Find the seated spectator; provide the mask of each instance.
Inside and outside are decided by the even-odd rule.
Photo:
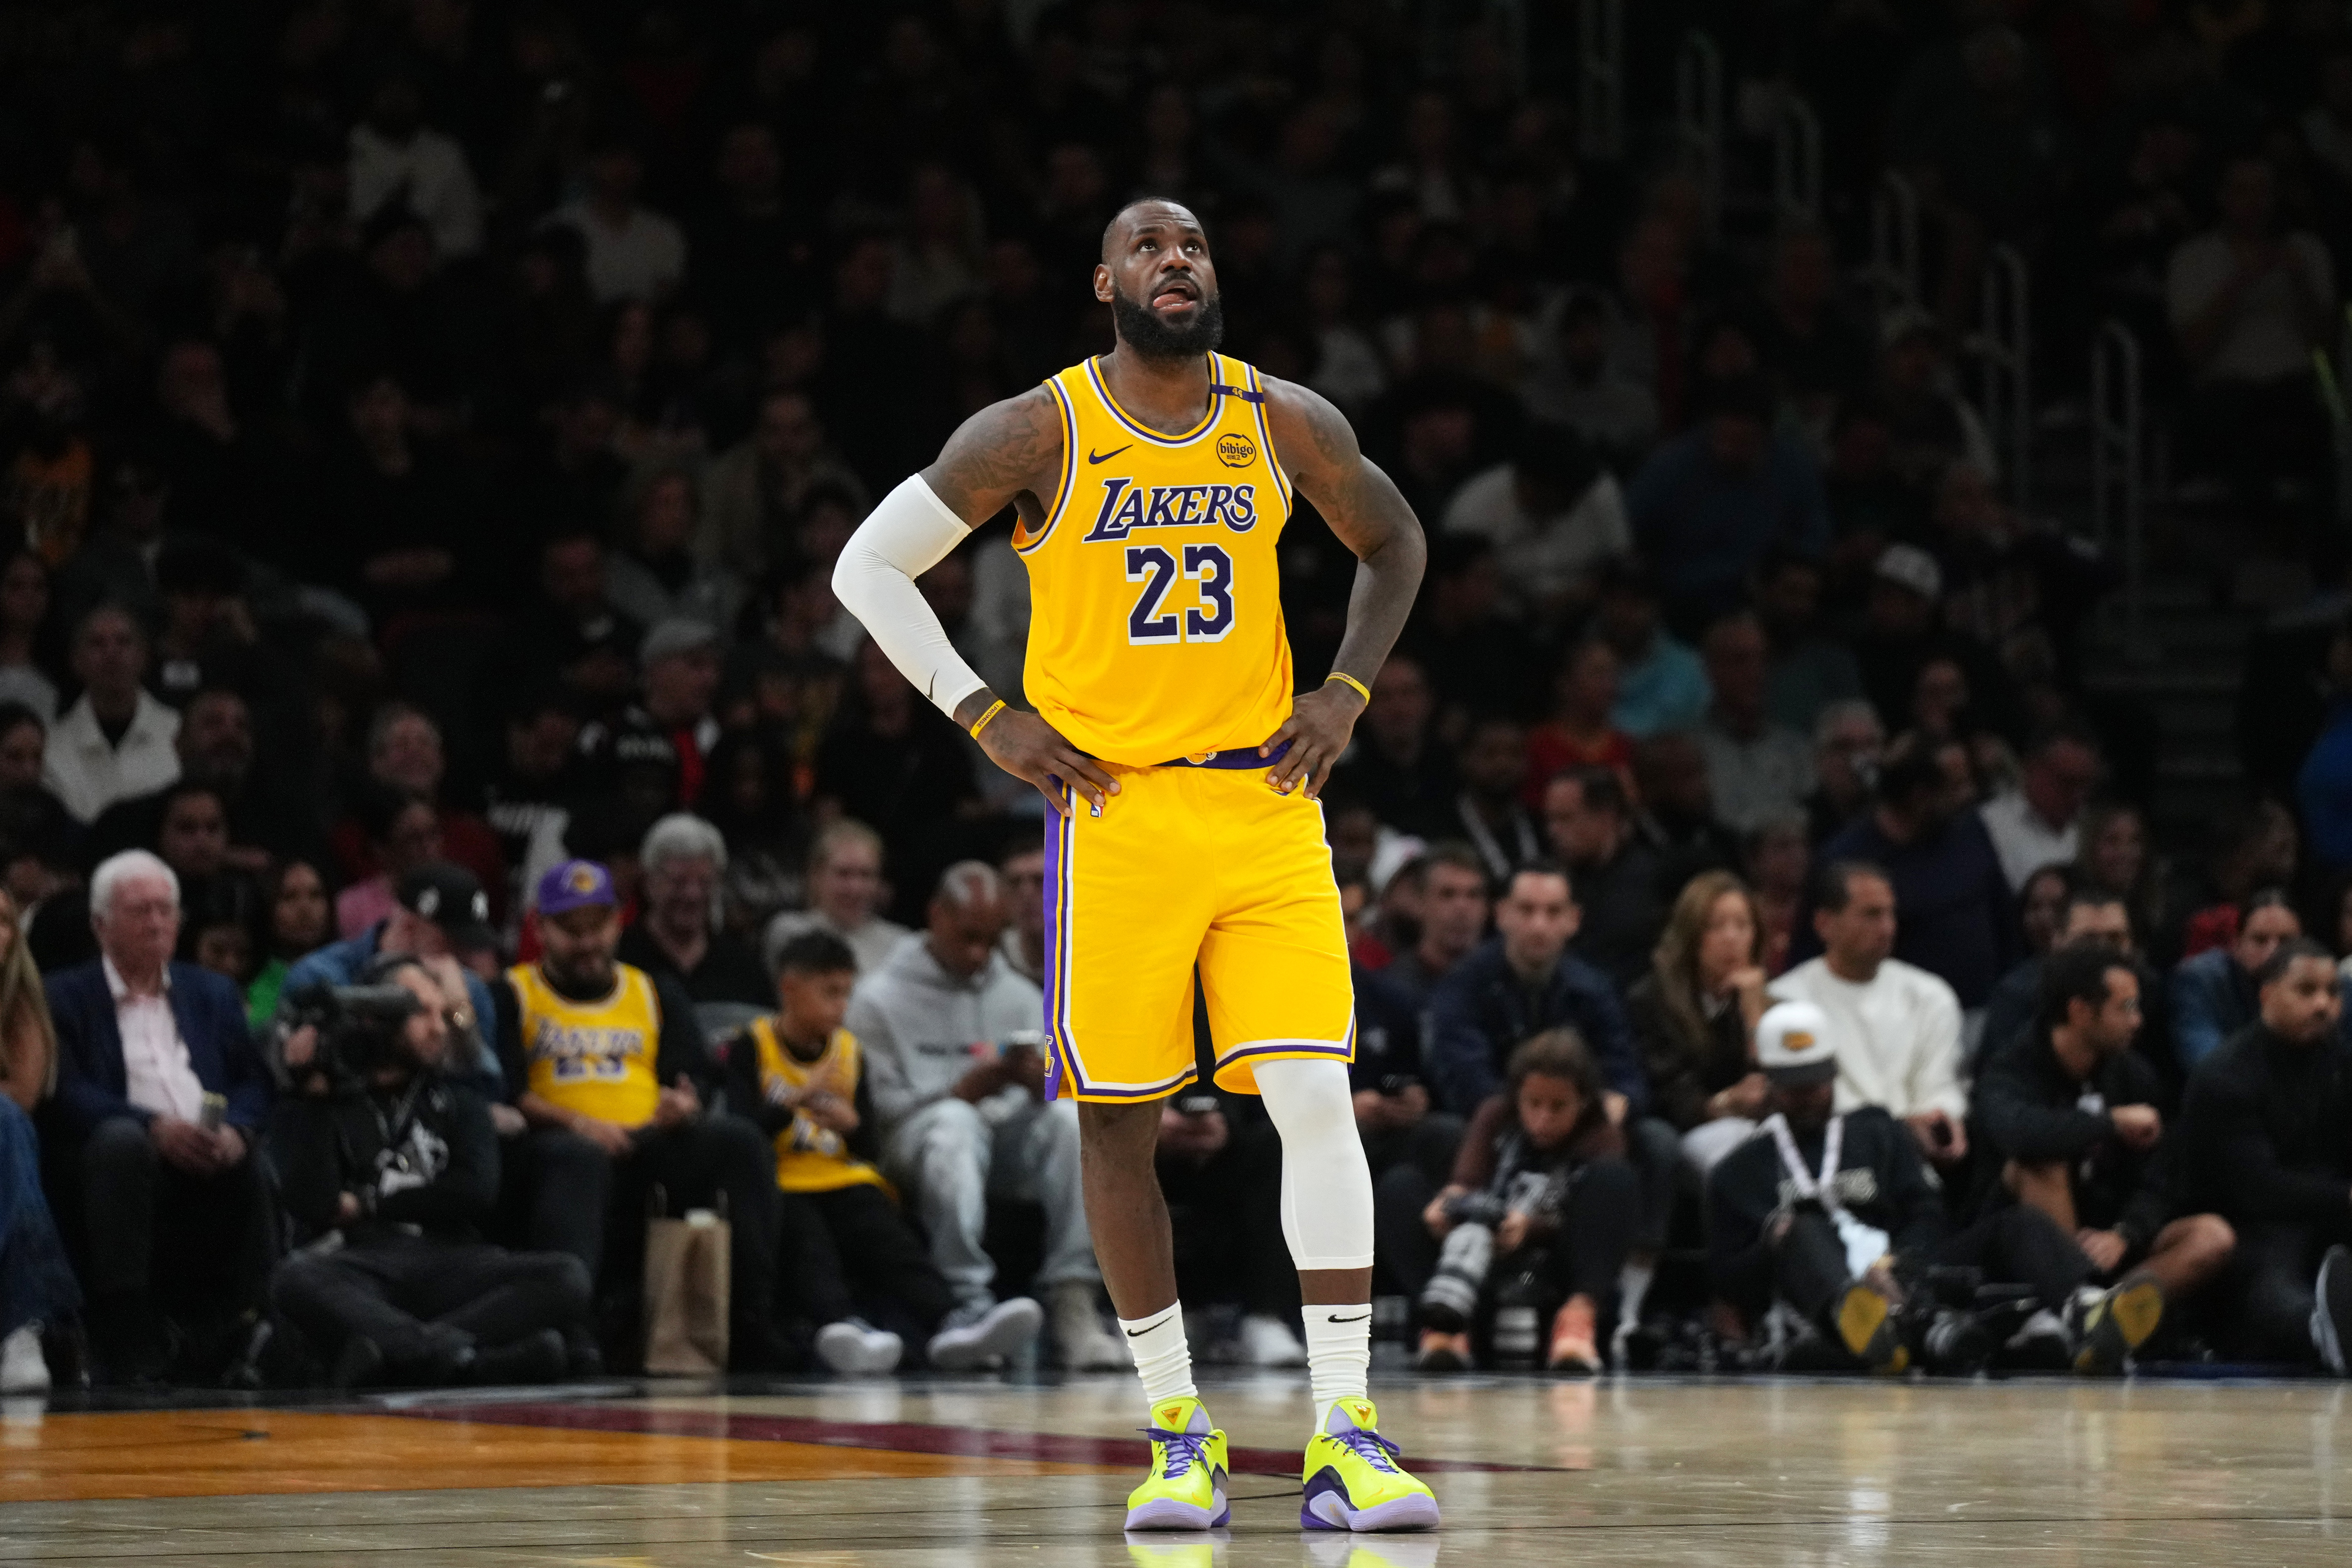
[[[2183,959],[2230,942],[2239,931],[2242,909],[2263,889],[2295,887],[2299,878],[2299,837],[2294,816],[2275,801],[2263,797],[2225,813],[2215,822],[2202,874],[2190,879],[2183,903],[2187,909],[2178,937],[2178,949]]]
[[[81,1299],[41,1187],[37,1131],[28,1115],[55,1092],[58,1048],[39,974],[26,948],[14,900],[0,891],[0,1394],[46,1393],[51,1383],[42,1347],[42,1328],[78,1309]]]
[[[538,594],[522,606],[509,627],[508,656],[533,687],[552,687],[591,710],[617,707],[628,700],[635,683],[639,648],[646,628],[618,607],[610,590],[606,548],[598,533],[583,529],[553,532],[540,545]]]
[[[1664,887],[1674,889],[1702,870],[1736,868],[1739,851],[1738,837],[1717,821],[1704,753],[1691,731],[1675,731],[1652,736],[1637,744],[1634,769],[1634,795],[1640,805],[1636,828],[1663,860]]]
[[[1806,1002],[1830,1021],[1837,1037],[1835,1101],[1841,1110],[1874,1107],[1906,1125],[1927,1160],[1954,1168],[1967,1158],[1967,1098],[1959,1079],[1962,1053],[1960,1007],[1952,987],[1932,973],[1896,958],[1899,900],[1886,872],[1868,862],[1833,858],[1819,873],[1811,921],[1823,952],[1774,981],[1769,989],[1775,1000]]]
[[[1872,811],[1819,847],[1822,862],[1857,861],[1881,868],[1904,914],[1893,955],[1941,979],[1957,994],[1961,1008],[1982,1008],[1998,981],[2024,953],[2011,896],[1989,834],[1969,805],[1972,787],[1966,754],[1958,744],[1927,742],[1915,736],[1901,738],[1885,752],[1878,771]],[[1801,959],[1822,951],[1810,920],[1799,926],[1791,952]]]
[[[1006,890],[1008,924],[999,945],[1001,956],[1016,973],[1044,987],[1047,959],[1045,911],[1045,857],[1043,848],[1024,839],[1016,840],[1001,858],[998,868]]]
[[[2230,942],[2184,959],[2174,971],[2170,984],[2174,1047],[2181,1072],[2191,1073],[2230,1039],[2258,1020],[2260,1005],[2256,978],[2284,944],[2303,936],[2301,922],[2287,895],[2278,889],[2258,890],[2246,900]]]
[[[2084,813],[2074,870],[2079,885],[2109,890],[2125,900],[2133,926],[2149,950],[2174,925],[2170,868],[2151,848],[2147,821],[2140,808],[2126,802],[2110,801],[2091,804]]]
[[[1811,839],[1817,844],[1832,837],[1859,819],[1870,807],[1874,780],[1887,738],[1875,709],[1866,700],[1846,699],[1822,708],[1813,725],[1816,789],[1805,804]]]
[[[1978,414],[1958,393],[1939,326],[1931,313],[1916,306],[1897,306],[1881,321],[1874,403],[1885,420],[1891,438],[1888,464],[1903,485],[1923,506],[1931,497],[1940,476],[1955,464],[1965,463],[1997,478],[1996,452]]]
[[[729,1003],[757,1007],[765,1005],[760,962],[745,942],[713,924],[728,857],[725,841],[710,824],[688,814],[676,814],[658,820],[646,837],[638,856],[643,895],[640,919],[623,934],[616,954],[620,962],[646,972],[656,980],[672,982],[697,1004]]]
[[[89,1325],[99,1382],[131,1382],[160,1376],[173,1364],[171,1323],[217,1334],[257,1295],[264,1205],[253,1144],[270,1105],[269,1084],[247,1036],[241,1000],[232,984],[193,964],[171,961],[180,928],[179,887],[170,868],[148,852],[132,850],[104,862],[90,879],[90,910],[101,956],[47,977],[47,993],[61,1050],[56,1121],[67,1141],[60,1167],[78,1172],[89,1306]]]
[[[1412,1009],[1421,1009],[1431,993],[1484,938],[1489,910],[1488,884],[1481,857],[1468,846],[1455,840],[1441,840],[1394,874],[1416,886],[1415,917],[1419,940],[1380,971],[1382,978]]]
[[[2233,1228],[2238,1241],[2234,1311],[2224,1315],[2236,1328],[2238,1353],[2307,1365],[2315,1363],[2346,1376],[2352,1331],[2352,1152],[2342,1131],[2352,1119],[2352,1051],[2341,1029],[2342,1005],[2333,960],[2317,942],[2295,936],[2279,944],[2256,976],[2259,1016],[2196,1067],[2184,1100],[2179,1139],[2188,1207],[2212,1209]]]
[[[971,739],[919,695],[870,637],[859,643],[851,680],[817,750],[812,792],[819,808],[859,813],[877,828],[892,867],[929,842],[979,797]]]
[[[1652,385],[1620,363],[1611,351],[1615,334],[1609,299],[1589,289],[1570,289],[1561,298],[1554,327],[1557,351],[1537,365],[1524,395],[1530,407],[1542,418],[1559,420],[1621,469],[1649,447],[1658,426],[1658,401]]]
[[[1298,1281],[1285,1240],[1281,1213],[1280,1137],[1254,1099],[1213,1089],[1206,1071],[1192,1087],[1163,1100],[1153,1163],[1170,1215],[1179,1298],[1185,1312],[1187,1340],[1202,1347],[1205,1360],[1230,1359],[1255,1368],[1305,1368],[1307,1350],[1293,1327],[1300,1310]],[[1224,1322],[1237,1310],[1239,1317],[1227,1344]]]
[[[1581,916],[1572,945],[1579,955],[1622,986],[1631,984],[1647,969],[1652,951],[1667,919],[1667,873],[1663,858],[1638,833],[1621,773],[1610,769],[1588,766],[1554,776],[1545,789],[1544,812],[1549,847],[1574,879]]]
[[[449,859],[471,871],[490,897],[493,924],[502,920],[506,910],[507,865],[497,833],[478,815],[455,808],[446,798],[446,752],[439,724],[419,708],[394,701],[378,709],[369,724],[366,743],[368,781],[385,789],[424,800],[431,805],[442,847],[430,858]],[[336,828],[333,845],[350,891],[382,871],[395,878],[411,861],[394,868],[383,860],[384,848],[371,829],[364,795],[361,810]],[[381,918],[382,905],[379,900],[368,918]]]
[[[1701,647],[1713,701],[1693,734],[1706,760],[1710,795],[1717,819],[1737,833],[1748,833],[1768,819],[1801,806],[1815,787],[1811,746],[1801,732],[1780,725],[1770,718],[1766,700],[1768,643],[1759,619],[1745,611],[1723,617],[1708,628]]]
[[[1885,725],[1898,732],[1912,726],[1924,672],[1940,660],[1952,665],[1945,679],[1968,695],[1972,721],[2005,733],[2018,728],[2013,684],[1992,650],[1975,638],[1948,628],[1942,618],[1943,571],[1933,556],[1916,546],[1895,542],[1878,553],[1865,593],[1864,617],[1850,639],[1865,692]]]
[[[1434,701],[1426,676],[1418,661],[1402,653],[1392,656],[1373,679],[1371,697],[1360,721],[1354,742],[1332,774],[1331,790],[1367,804],[1382,825],[1399,832],[1433,838],[1456,830],[1454,807],[1458,792],[1452,757],[1432,732]]]
[[[2076,888],[2078,880],[2070,864],[2054,863],[2042,867],[2029,875],[2016,895],[2019,928],[2028,961],[2046,955],[2056,941],[2066,900]]]
[[[1657,447],[1627,489],[1634,544],[1653,567],[1678,626],[1699,626],[1738,605],[1752,572],[1777,548],[1818,557],[1830,544],[1830,524],[1820,473],[1800,439],[1775,431],[1772,393],[1760,379],[1749,377],[1710,385],[1693,428]]]
[[[1556,863],[1538,862],[1513,874],[1495,907],[1496,934],[1462,960],[1431,995],[1433,1031],[1428,1065],[1438,1104],[1462,1116],[1471,1113],[1501,1089],[1505,1066],[1517,1043],[1549,1027],[1572,1026],[1591,1048],[1606,1085],[1607,1107],[1613,1123],[1646,1110],[1649,1092],[1622,1007],[1608,976],[1570,951],[1581,917],[1567,870]]]
[[[785,739],[758,731],[731,731],[715,745],[706,764],[709,782],[698,806],[699,814],[719,829],[730,848],[721,893],[726,928],[757,946],[775,915],[804,902],[811,826],[794,797],[794,759]]]
[[[2215,1279],[2231,1259],[2235,1237],[2218,1215],[2183,1212],[2168,1162],[2161,1081],[2132,1047],[2141,1023],[2137,969],[2124,951],[2084,943],[2055,954],[2044,973],[2042,1015],[2032,1032],[1994,1057],[1976,1089],[1974,1111],[1992,1159],[2000,1160],[2000,1186],[2019,1203],[2040,1209],[2084,1253],[2087,1277],[2108,1287],[2068,1304],[2080,1350],[2075,1370],[2113,1374],[2147,1343],[2167,1311]]]
[[[43,1328],[62,1321],[79,1310],[83,1299],[42,1188],[38,1139],[32,1118],[15,1096],[16,1083],[9,1082],[10,1094],[0,1096],[0,1395],[35,1395],[47,1393],[53,1384],[43,1349]]]
[[[1618,697],[1612,717],[1616,727],[1635,740],[1687,728],[1697,721],[1710,700],[1706,679],[1698,656],[1664,628],[1657,587],[1647,574],[1629,563],[1614,563],[1602,573],[1595,625],[1599,635],[1615,652],[1619,659]]]
[[[606,592],[614,606],[638,626],[651,627],[671,619],[695,620],[719,630],[732,626],[743,597],[743,586],[730,572],[698,560],[692,550],[698,524],[699,496],[692,475],[681,468],[657,468],[625,502],[622,546],[609,556],[605,570]]]
[[[1822,628],[1822,571],[1820,563],[1784,550],[1769,557],[1759,570],[1755,595],[1755,609],[1768,638],[1765,708],[1771,722],[1805,733],[1815,733],[1817,721],[1831,706],[1861,698],[1864,689],[1853,653],[1843,641],[1825,634]]]
[[[182,719],[144,689],[149,642],[134,614],[118,605],[103,603],[84,615],[75,629],[71,657],[73,673],[84,690],[47,736],[43,783],[78,823],[89,825],[114,803],[163,788],[178,777],[181,764],[173,744]]]
[[[1573,1028],[1554,1028],[1533,1036],[1513,1050],[1503,1089],[1482,1103],[1466,1133],[1451,1180],[1417,1212],[1391,1215],[1387,1238],[1400,1276],[1418,1298],[1422,1331],[1415,1365],[1423,1371],[1460,1371],[1472,1364],[1472,1329],[1492,1321],[1488,1338],[1496,1355],[1553,1371],[1588,1376],[1601,1370],[1598,1326],[1634,1246],[1641,1182],[1625,1157],[1625,1137],[1604,1109],[1601,1070]],[[1515,1343],[1497,1310],[1507,1300],[1526,1312],[1525,1342]],[[1526,1331],[1548,1323],[1540,1344]]]
[[[1487,717],[1475,721],[1462,749],[1460,765],[1461,788],[1448,831],[1472,844],[1493,883],[1506,882],[1516,868],[1539,858],[1543,849],[1534,824],[1520,801],[1528,766],[1524,730],[1516,721],[1504,717]]]
[[[333,940],[331,900],[317,867],[308,861],[297,860],[274,868],[264,886],[257,968],[246,989],[248,1024],[257,1037],[267,1030],[275,1016],[287,976],[295,963]]]
[[[530,1247],[575,1257],[602,1293],[636,1279],[648,1199],[656,1186],[676,1212],[723,1200],[730,1218],[730,1367],[758,1370],[778,1362],[772,1309],[778,1222],[772,1157],[758,1128],[740,1117],[704,1112],[718,1079],[689,999],[677,987],[614,960],[621,927],[613,878],[600,864],[574,859],[554,868],[535,889],[532,916],[542,954],[537,963],[515,964],[492,988],[501,1071],[513,1102],[531,1129],[519,1149]]]
[[[982,1247],[989,1194],[1031,1197],[1044,1205],[1047,1234],[1036,1283],[1046,1293],[1060,1364],[1075,1372],[1109,1370],[1125,1364],[1123,1348],[1101,1327],[1095,1299],[1099,1287],[1081,1190],[1076,1101],[1045,1099],[1046,1065],[1037,1041],[1043,993],[1010,970],[994,951],[1006,921],[1001,879],[986,865],[963,861],[948,868],[934,891],[923,936],[903,942],[879,968],[863,973],[850,1004],[846,1025],[865,1047],[887,1173],[907,1196],[930,1239],[931,1254],[965,1318],[976,1321],[992,1309],[995,1264]]]
[[[2036,1321],[2034,1338],[2070,1356],[2075,1347],[2056,1317],[2088,1276],[2082,1252],[2042,1212],[2021,1205],[1988,1215],[1956,1235],[1948,1229],[1942,1194],[1922,1160],[1917,1142],[1878,1106],[1836,1110],[1843,1036],[1835,1020],[1807,1002],[1785,1000],[1766,1012],[1757,1028],[1758,1061],[1773,1087],[1764,1131],[1717,1163],[1708,1186],[1709,1267],[1717,1290],[1757,1329],[1777,1305],[1788,1310],[1801,1333],[1817,1334],[1840,1354],[1876,1373],[1899,1373],[1915,1362],[1958,1371],[1986,1354],[1964,1315],[1925,1310],[1924,1275],[1933,1266],[1979,1268],[1987,1281],[2024,1283],[2052,1318]]]
[[[396,901],[395,890],[401,880],[418,867],[446,860],[439,813],[428,798],[390,785],[377,784],[364,790],[356,816],[369,847],[368,861],[377,868],[373,873],[345,887],[335,898],[337,935],[347,941],[387,919]]]
[[[639,648],[640,694],[614,718],[583,726],[578,744],[592,783],[627,793],[642,790],[644,797],[662,809],[692,810],[701,795],[708,757],[720,733],[711,709],[722,672],[718,632],[699,620],[672,619],[650,626]]]
[[[301,1090],[279,1100],[268,1135],[281,1202],[310,1240],[335,1237],[333,1247],[307,1247],[278,1264],[269,1285],[273,1303],[329,1362],[329,1384],[341,1390],[372,1384],[537,1383],[602,1367],[589,1327],[590,1279],[579,1259],[559,1252],[513,1253],[481,1239],[499,1194],[499,1146],[487,1101],[440,1070],[451,1047],[450,1013],[465,1010],[464,993],[448,994],[415,955],[394,952],[371,961],[362,974],[366,984],[400,985],[415,998],[415,1010],[398,1026],[359,1026],[335,1045],[336,1068],[321,1070],[317,1041],[309,1043]]]
[[[856,1316],[856,1299],[882,1301],[925,1337],[924,1361],[936,1369],[953,1373],[1000,1363],[1034,1340],[1044,1321],[1037,1303],[1022,1297],[973,1314],[962,1311],[916,1230],[900,1212],[877,1168],[879,1141],[860,1041],[842,1025],[856,977],[856,959],[845,942],[814,931],[792,939],[780,956],[776,983],[778,1011],[750,1025],[726,1054],[730,1098],[773,1142],[782,1227],[779,1243],[780,1308],[816,1326],[813,1349],[831,1371],[850,1374],[894,1371],[904,1352],[900,1335]]]
[[[2227,478],[2248,498],[2267,501],[2279,478],[2309,468],[2323,437],[2308,394],[2309,353],[2326,341],[2336,306],[2336,283],[2327,246],[2307,230],[2285,230],[2280,221],[2277,172],[2267,158],[2254,153],[2231,160],[2219,183],[2217,226],[2181,244],[2169,259],[2163,284],[2167,314],[2196,384],[2181,429],[2189,435],[2187,462]]]
[[[551,213],[541,223],[573,228],[586,243],[586,280],[600,306],[622,300],[656,300],[670,292],[685,276],[688,257],[684,234],[673,220],[639,204],[638,197],[645,165],[641,153],[620,131],[608,129],[586,153],[584,193]]]
[[[2142,1040],[2154,1039],[2150,1058],[2161,1076],[2170,1069],[2170,1008],[2161,1000],[2161,980],[2140,958],[2137,939],[2124,900],[2099,888],[2077,887],[2065,890],[2060,905],[2049,950],[2022,961],[2003,978],[1988,1002],[1983,1027],[1969,1065],[1972,1075],[2015,1046],[2028,1034],[2043,1009],[2042,986],[2053,956],[2075,948],[2097,947],[2123,958],[2137,978]]]
[[[1507,616],[1503,600],[1505,582],[1494,544],[1479,535],[1439,533],[1431,540],[1424,587],[1400,644],[1426,673],[1442,708],[1451,713],[1521,715],[1538,694],[1532,633]]]
[[[845,817],[834,820],[819,832],[810,852],[807,883],[810,908],[779,913],[769,924],[762,940],[763,952],[772,967],[786,942],[812,931],[822,931],[847,942],[857,958],[861,975],[879,968],[910,933],[908,929],[879,916],[887,896],[883,879],[883,846],[880,837],[860,821]]]
[[[2062,726],[2042,731],[2027,749],[2018,786],[1996,795],[1979,808],[2012,891],[2021,891],[2029,876],[2044,866],[2075,860],[2080,845],[2080,817],[2100,778],[2101,758],[2095,740],[2079,729]]]
[[[1529,806],[1540,807],[1547,783],[1567,769],[1596,766],[1611,768],[1630,783],[1633,750],[1631,737],[1616,727],[1612,718],[1619,689],[1617,655],[1607,642],[1593,637],[1574,644],[1562,658],[1553,681],[1553,702],[1550,716],[1529,730],[1528,740]]]
[[[488,922],[488,896],[469,871],[450,862],[432,861],[415,867],[394,888],[394,905],[383,920],[353,936],[310,949],[289,964],[279,984],[278,1015],[283,1016],[290,999],[317,985],[354,985],[378,956],[405,952],[423,959],[446,988],[464,991],[467,1016],[456,1021],[457,1045],[440,1069],[494,1099],[491,1110],[502,1134],[521,1131],[521,1121],[506,1102],[511,1096],[502,1084],[499,1058],[481,1022],[495,1017],[491,984],[456,962],[461,954],[495,952],[496,936]],[[271,1033],[261,1037],[281,1088],[288,1087],[289,1064],[278,1055],[284,1045]],[[281,882],[272,916],[288,901],[286,882]],[[474,1053],[469,1043],[478,1037],[486,1048]]]
[[[1768,1003],[1761,924],[1754,896],[1733,874],[1717,871],[1695,877],[1678,895],[1649,970],[1626,994],[1626,1009],[1659,1115],[1680,1133],[1683,1162],[1702,1180],[1724,1155],[1753,1135],[1770,1087],[1755,1067],[1750,1040]]]
[[[1626,554],[1631,549],[1622,493],[1615,480],[1573,432],[1562,426],[1536,425],[1524,429],[1514,458],[1474,476],[1455,491],[1443,520],[1445,532],[1475,534],[1492,542],[1506,584],[1506,598],[1531,618],[1542,620],[1591,602],[1594,571],[1601,563]]]

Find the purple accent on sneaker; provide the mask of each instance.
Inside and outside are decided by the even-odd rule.
[[[1299,1520],[1302,1529],[1364,1532],[1433,1530],[1440,1524],[1440,1510],[1434,1499],[1425,1494],[1411,1494],[1369,1509],[1355,1510],[1343,1485],[1335,1471],[1326,1468],[1307,1483]]]
[[[1212,1516],[1206,1509],[1174,1499],[1154,1499],[1130,1510],[1123,1527],[1129,1531],[1199,1531],[1222,1527],[1230,1521],[1230,1508],[1219,1492],[1217,1511]]]

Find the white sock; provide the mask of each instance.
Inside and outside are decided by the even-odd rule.
[[[1308,1354],[1316,1432],[1323,1431],[1333,1405],[1342,1399],[1367,1399],[1371,1308],[1368,1302],[1359,1305],[1310,1305],[1304,1310],[1305,1340]]]
[[[1197,1397],[1181,1304],[1171,1303],[1165,1310],[1139,1321],[1118,1320],[1141,1380],[1148,1405],[1176,1397]]]

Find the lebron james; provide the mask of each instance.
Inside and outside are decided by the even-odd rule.
[[[1194,1078],[1193,976],[1204,994],[1219,1087],[1260,1095],[1283,1140],[1282,1225],[1300,1278],[1316,1420],[1304,1463],[1304,1527],[1359,1531],[1432,1529],[1440,1514],[1429,1487],[1403,1470],[1367,1395],[1373,1194],[1349,1092],[1355,1022],[1345,934],[1318,798],[1412,605],[1425,562],[1424,538],[1408,505],[1326,399],[1220,353],[1223,311],[1206,235],[1191,211],[1149,199],[1129,205],[1108,226],[1092,287],[1113,311],[1114,349],[970,418],[930,467],[899,485],[859,528],[836,566],[835,591],[912,683],[1048,802],[1046,1091],[1079,1100],[1085,1196],[1097,1253],[1150,1409],[1151,1473],[1129,1498],[1129,1529],[1204,1530],[1226,1523],[1227,1447],[1194,1389],[1154,1155],[1162,1101]],[[1034,711],[1009,707],[958,658],[913,582],[1009,503],[1034,607],[1023,682]],[[1280,608],[1276,543],[1298,494],[1307,498],[1360,562],[1335,668],[1300,695]]]

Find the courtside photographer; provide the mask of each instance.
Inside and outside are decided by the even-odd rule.
[[[284,1205],[310,1240],[274,1272],[271,1304],[310,1340],[340,1388],[373,1384],[526,1383],[562,1376],[575,1352],[586,1359],[589,1280],[578,1260],[559,1253],[513,1253],[479,1239],[499,1192],[499,1152],[488,1101],[443,1072],[452,1055],[452,998],[420,958],[397,952],[372,960],[354,986],[318,986],[289,999],[286,1058],[295,1068],[297,1091],[279,1100],[270,1134]]]

